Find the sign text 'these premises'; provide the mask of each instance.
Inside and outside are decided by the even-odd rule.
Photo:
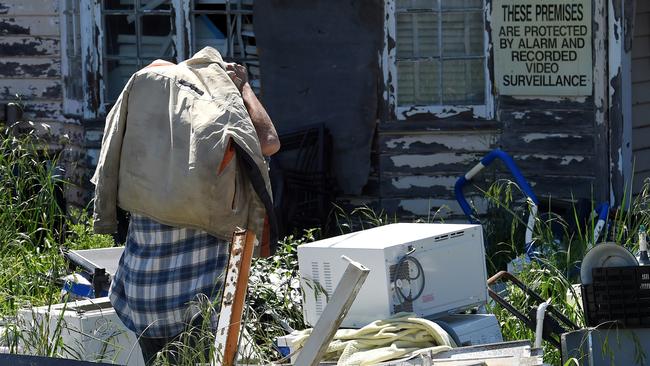
[[[492,4],[492,37],[495,60],[494,64],[497,90],[503,95],[558,95],[562,96],[581,95],[590,95],[592,91],[592,79],[591,0],[495,0]]]

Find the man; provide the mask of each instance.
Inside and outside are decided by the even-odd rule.
[[[256,233],[258,238],[264,237],[265,210],[271,216],[270,185],[264,157],[279,151],[280,145],[273,123],[249,86],[246,69],[242,66],[223,62],[218,52],[209,46],[179,65],[157,60],[131,78],[108,116],[98,166],[93,181],[96,185],[94,221],[96,232],[109,233],[116,229],[115,211],[117,205],[131,213],[126,247],[111,285],[110,299],[120,319],[137,334],[145,362],[150,365],[159,351],[178,337],[197,314],[190,312],[190,304],[203,296],[214,300],[219,293],[228,257],[229,241],[235,228],[244,227]]]

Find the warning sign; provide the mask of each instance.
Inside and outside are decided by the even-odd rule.
[[[500,95],[554,95],[567,96],[590,95],[592,91],[592,81],[591,0],[494,0],[492,4],[492,32],[496,85]]]

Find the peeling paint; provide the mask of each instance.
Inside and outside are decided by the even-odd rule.
[[[407,150],[411,149],[412,145],[437,146],[450,150],[461,151],[489,151],[496,142],[497,136],[493,134],[476,133],[474,134],[434,134],[428,135],[406,136],[390,139],[385,141],[385,146],[390,149],[396,149]]]
[[[516,155],[517,160],[539,159],[540,160],[558,160],[560,166],[565,166],[569,165],[574,162],[581,162],[585,160],[585,156],[571,155],[563,155],[561,156],[545,154],[532,154],[528,155]]]
[[[60,68],[60,64],[57,58],[53,58],[44,63],[45,59],[39,58],[37,59],[21,59],[20,62],[16,61],[0,61],[0,77],[4,77],[8,78],[13,77],[51,77],[60,76],[59,70]]]
[[[477,156],[474,154],[443,153],[442,153],[441,154],[429,155],[399,155],[391,156],[390,159],[396,168],[397,167],[420,168],[433,166],[439,164],[448,164],[465,163],[469,164],[477,161]]]
[[[445,176],[441,177],[421,176],[411,176],[407,177],[396,177],[391,179],[392,184],[395,188],[400,189],[409,189],[415,187],[425,187],[442,186],[449,187],[451,191],[453,191],[453,187],[458,177],[452,176],[449,177]]]
[[[527,143],[534,141],[540,140],[544,140],[550,138],[568,138],[571,137],[578,138],[582,137],[578,135],[573,135],[558,133],[551,134],[539,133],[530,133],[522,136],[523,141]]]
[[[32,56],[55,55],[59,55],[59,42],[58,38],[46,37],[0,37],[0,54],[4,55],[21,56]]]
[[[524,119],[530,111],[526,110],[527,111],[516,111],[512,113],[513,117],[518,120]]]
[[[589,96],[546,96],[542,97],[538,96],[510,96],[516,100],[528,101],[532,102],[539,101],[554,103],[561,104],[568,102],[582,103],[586,103]]]

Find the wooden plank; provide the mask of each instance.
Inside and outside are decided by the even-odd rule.
[[[585,110],[559,110],[545,109],[533,103],[524,107],[516,109],[499,109],[499,119],[504,123],[504,130],[508,130],[513,128],[526,129],[549,132],[574,131],[578,129],[586,130],[593,129],[595,118],[593,109]]]
[[[483,156],[483,153],[439,153],[435,154],[416,154],[380,155],[380,169],[383,173],[420,174],[429,174],[434,175],[443,172],[454,175],[468,172]],[[576,154],[556,155],[557,151],[551,151],[544,153],[517,151],[513,147],[507,151],[509,152],[525,176],[530,172],[541,172],[560,175],[588,176],[593,174],[594,164],[593,155]],[[500,169],[502,163],[497,163],[494,169]]]
[[[633,42],[632,53],[632,59],[634,59],[650,57],[650,35],[646,36],[640,36],[635,38]]]
[[[55,15],[51,16],[0,16],[0,35],[4,36],[9,35],[20,35],[43,36],[59,36],[60,32],[59,15]]]
[[[650,125],[650,103],[634,105],[632,109],[632,122],[633,128],[637,128]]]
[[[379,133],[423,133],[439,132],[462,131],[498,131],[502,125],[498,121],[478,120],[457,120],[429,120],[407,121],[397,121],[393,120],[383,121],[378,125],[378,129]]]
[[[0,36],[0,53],[3,57],[5,62],[8,60],[4,57],[29,56],[50,56],[59,55],[60,51],[59,39],[54,37],[40,37],[24,36],[14,37]]]
[[[634,163],[635,171],[646,171],[650,170],[650,149],[641,149],[635,151],[634,158]]]
[[[24,119],[39,120],[69,121],[69,119],[62,112],[62,102],[46,101],[24,101]]]
[[[460,175],[421,175],[393,176],[383,175],[381,180],[380,187],[382,197],[428,197],[445,198],[454,199],[454,186],[457,180]]]
[[[381,186],[382,198],[391,198],[410,199],[431,197],[438,199],[454,200],[454,185],[458,176],[441,176],[419,175],[417,176],[401,176],[382,179]],[[525,177],[538,197],[570,198],[575,197],[590,197],[594,188],[595,178],[589,176],[529,175]],[[464,189],[464,193],[469,196],[481,196],[496,180],[513,180],[512,176],[508,173],[500,172],[496,174],[487,174],[483,176],[478,176],[476,181],[472,181],[471,186]]]
[[[634,83],[646,81],[650,81],[650,57],[646,58],[641,58],[632,60],[632,82]]]
[[[634,26],[634,34],[635,38],[641,36],[646,36],[650,35],[650,12],[637,12],[635,17]],[[647,0],[641,0],[636,3],[643,2],[647,2]],[[636,43],[636,39],[634,42]]]
[[[635,170],[633,181],[633,185],[632,190],[634,194],[638,194],[645,188],[649,188],[648,192],[650,192],[650,170],[643,171]],[[650,156],[645,158],[650,160]],[[647,186],[646,184],[647,181]],[[650,151],[649,154],[650,155]]]
[[[509,109],[520,110],[523,108],[527,109],[534,105],[536,109],[543,110],[589,110],[593,108],[594,102],[592,97],[534,97],[512,96],[500,96],[499,101],[499,109]]]
[[[559,155],[539,153],[535,153],[531,154],[510,152],[517,165],[525,176],[531,176],[531,173],[542,174],[549,174],[565,176],[589,176],[593,174],[595,167],[595,160],[592,155]],[[557,154],[557,151],[552,152]]]
[[[650,102],[650,81],[645,81],[643,82],[639,82],[632,84],[632,105],[639,104]]]
[[[342,277],[332,295],[328,300],[327,304],[297,358],[295,365],[300,366],[317,366],[325,353],[331,341],[356,297],[367,277],[370,270],[361,264],[343,256],[341,257],[348,261],[348,265]]]
[[[219,315],[217,333],[215,337],[215,349],[211,362],[212,366],[222,365],[231,366],[235,365],[244,305],[245,301],[252,257],[255,244],[255,236],[251,231],[235,231],[231,244],[230,253],[223,289],[223,294],[221,302],[221,310]]]
[[[636,3],[636,14],[645,13],[650,12],[650,2],[643,0],[637,0]]]
[[[491,133],[478,133],[433,133],[426,135],[421,134],[413,135],[400,135],[399,133],[385,134],[379,134],[378,143],[379,152],[384,154],[411,153],[457,152],[487,152],[496,147],[498,135]]]
[[[646,126],[641,128],[635,128],[633,131],[634,137],[632,146],[634,151],[642,150],[645,149],[650,148],[650,126]]]
[[[427,222],[438,222],[443,219],[446,220],[451,218],[455,218],[459,221],[466,221],[466,218],[456,199],[442,199],[427,197],[423,198],[394,198],[382,199],[381,207],[389,217],[397,216],[404,220],[419,218]],[[477,196],[467,196],[468,200],[472,202],[476,207],[479,214],[485,214],[487,210],[487,202],[483,197]]]
[[[441,171],[449,174],[458,174],[467,172],[472,167],[486,154],[482,153],[461,153],[448,152],[444,153],[424,154],[406,154],[380,155],[379,162],[382,173],[428,174],[439,174]]]
[[[555,199],[590,198],[595,190],[596,178],[589,176],[569,176],[546,175],[542,176],[527,176],[526,178],[530,184],[534,192],[541,201],[548,197]]]
[[[52,0],[0,0],[0,14],[5,15],[54,15],[58,14],[60,1]]]
[[[503,134],[500,144],[504,150],[515,150],[519,152],[529,152],[533,153],[540,152],[555,152],[560,151],[565,154],[594,154],[594,137],[590,134],[583,134],[571,132],[554,133],[538,132],[522,132],[511,129],[506,129]]]
[[[43,58],[26,58],[14,59],[9,60],[7,59],[0,60],[0,78],[18,78],[25,77],[29,78],[52,77],[61,77],[61,62],[59,57]]]
[[[62,97],[62,83],[61,79],[24,79],[0,79],[0,100],[11,101],[15,100],[18,94],[22,99],[37,100],[60,100]]]

